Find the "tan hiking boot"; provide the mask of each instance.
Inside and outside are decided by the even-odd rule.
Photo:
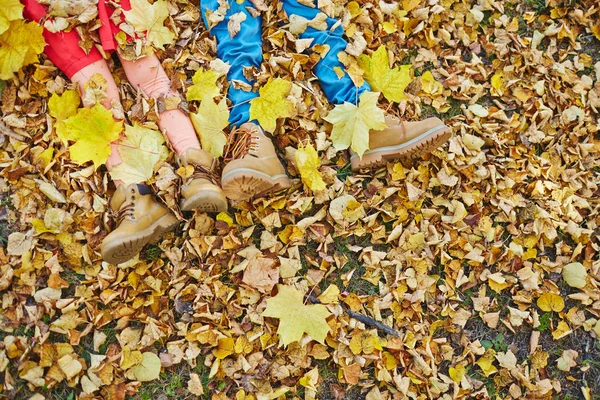
[[[406,122],[392,116],[386,116],[386,122],[389,128],[379,131],[370,131],[369,148],[360,159],[357,154],[351,151],[351,165],[353,172],[365,168],[371,168],[383,166],[389,161],[408,156],[417,157],[428,153],[444,144],[451,136],[451,131],[439,118],[429,118],[422,121]]]
[[[113,264],[120,264],[134,257],[148,243],[154,243],[165,233],[174,229],[178,223],[177,218],[165,207],[155,200],[148,186],[144,185],[131,184],[131,185],[119,185],[110,202],[110,208],[116,213],[117,223],[117,228],[105,237],[101,245],[101,253],[104,260]]]
[[[247,200],[257,195],[291,187],[291,182],[276,154],[275,149],[271,141],[259,126],[253,123],[245,123],[239,128],[249,132],[252,136],[252,145],[247,154],[240,159],[234,160],[227,164],[223,170],[221,182],[224,191],[228,198],[235,200]]]
[[[190,148],[180,160],[181,164],[185,166],[189,164],[196,168],[196,172],[189,178],[184,183],[181,187],[181,210],[188,211],[196,209],[205,212],[221,212],[226,211],[228,207],[227,200],[223,191],[219,186],[217,186],[211,176],[215,159],[211,154],[201,149]]]

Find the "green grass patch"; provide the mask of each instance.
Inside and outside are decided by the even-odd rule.
[[[159,247],[155,245],[150,245],[146,246],[141,255],[142,259],[147,262],[151,262],[156,260],[160,258],[162,253],[162,249]]]

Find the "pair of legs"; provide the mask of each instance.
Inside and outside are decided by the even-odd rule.
[[[136,61],[130,61],[119,57],[125,73],[130,84],[149,98],[154,98],[178,96],[171,88],[171,82],[156,55],[152,54]],[[187,150],[191,148],[197,149],[201,148],[198,138],[189,118],[179,108],[162,112],[159,116],[159,126],[166,135],[169,142],[174,151],[180,156],[184,156]],[[96,74],[101,75],[107,82],[106,97],[102,102],[103,106],[109,109],[115,104],[120,102],[119,91],[106,60],[100,59],[84,67],[71,76],[71,80],[78,85],[81,94],[85,93],[84,85]],[[120,163],[121,159],[118,150],[118,142],[114,142],[112,152],[107,163],[107,169]],[[93,106],[93,104],[85,104],[85,106]]]
[[[117,227],[102,241],[101,252],[104,259],[112,263],[121,263],[135,256],[146,243],[157,240],[162,234],[174,228],[178,221],[170,211],[155,200],[149,187],[142,183],[127,186],[116,181],[117,189],[110,202],[111,208],[115,214]],[[181,192],[183,210],[201,209],[207,211],[223,211],[227,209],[227,201],[222,190],[209,180],[207,172],[212,168],[214,159],[210,154],[202,150],[191,121],[182,111],[175,109],[162,112],[159,116],[159,126],[166,136],[171,146],[177,153],[182,164],[192,166],[198,171],[182,183]],[[106,97],[101,103],[108,109],[120,102],[118,89],[107,62],[95,47],[87,54],[78,45],[80,38],[76,31],[53,33],[45,29],[43,34],[47,44],[44,50],[49,59],[69,78],[78,85],[81,94],[85,94],[85,85],[97,73],[106,80]],[[149,98],[178,96],[171,88],[170,81],[156,55],[152,54],[135,61],[120,59],[130,84]],[[120,30],[110,18],[112,11],[105,0],[98,0],[98,11],[102,26],[99,33],[104,50],[108,53],[117,47],[113,36]],[[24,0],[24,14],[26,18],[39,22],[46,18],[46,9],[35,0]],[[118,141],[112,144],[112,152],[107,164],[109,170],[122,161],[119,152]],[[129,0],[122,0],[121,5],[125,10],[130,8]]]
[[[117,189],[110,203],[111,209],[115,212],[117,227],[102,241],[101,252],[105,260],[114,263],[121,263],[135,256],[147,243],[156,241],[165,233],[175,228],[178,222],[176,218],[169,210],[154,199],[151,190],[145,184],[126,185],[116,181]],[[164,111],[159,114],[159,125],[170,144],[184,164],[190,164],[203,171],[186,180],[181,188],[182,200],[181,206],[183,210],[223,211],[227,209],[227,201],[221,189],[208,179],[207,174],[203,173],[213,167],[213,157],[202,150],[199,141],[189,117],[178,109]],[[121,63],[130,84],[148,97],[155,98],[178,96],[171,88],[171,82],[156,55],[152,54],[136,61],[129,61],[120,57]],[[101,103],[108,109],[120,102],[119,91],[106,60],[102,59],[89,64],[72,75],[71,80],[78,85],[81,93],[85,94],[85,85],[95,74],[100,74],[107,82],[106,97]],[[119,141],[112,143],[112,152],[106,164],[108,170],[122,162],[119,152]]]
[[[245,77],[243,67],[254,67],[259,69],[263,60],[262,47],[262,20],[260,15],[254,16],[247,10],[254,7],[250,0],[229,0],[229,8],[226,15],[225,20],[210,29],[210,33],[217,39],[217,56],[231,65],[228,77],[229,81],[242,81],[251,85],[255,83]],[[327,29],[322,31],[308,26],[304,32],[299,35],[301,39],[313,39],[312,45],[327,45],[330,49],[315,66],[314,71],[329,102],[337,104],[348,102],[355,104],[362,93],[370,90],[370,86],[365,82],[360,88],[355,86],[348,74],[344,74],[340,79],[334,69],[345,70],[344,65],[338,60],[338,54],[346,49],[348,44],[344,37],[344,31],[336,19],[326,18]],[[228,92],[228,97],[233,105],[230,116],[230,122],[238,126],[249,121],[249,101],[259,95],[256,91],[247,92],[230,84]],[[301,4],[296,0],[282,0],[281,4],[288,17],[297,16],[309,20],[313,19],[322,13],[318,8],[314,8]],[[244,13],[246,18],[241,24],[241,31],[232,38],[228,30],[228,22],[230,17],[238,13]],[[219,0],[200,0],[202,16],[206,26],[210,26],[206,15],[217,10],[219,6]],[[330,29],[337,25],[335,29]]]
[[[285,172],[275,155],[270,141],[255,122],[249,122],[249,101],[258,96],[256,91],[247,92],[230,82],[228,97],[233,106],[230,115],[230,123],[252,131],[258,143],[257,150],[240,160],[234,160],[223,169],[222,184],[226,192],[233,194],[233,198],[244,199],[258,193],[290,185]],[[247,79],[243,68],[252,67],[259,69],[263,59],[261,15],[247,11],[253,7],[251,0],[230,0],[225,19],[209,30],[217,41],[217,56],[231,66],[228,75],[229,82],[242,81],[250,85],[255,83]],[[403,122],[391,115],[386,118],[387,129],[370,132],[370,149],[360,158],[355,154],[351,154],[352,170],[357,171],[361,169],[385,165],[386,161],[409,155],[420,155],[436,148],[449,139],[451,132],[438,118],[432,118],[418,122]],[[361,94],[372,89],[366,81],[358,88],[347,73],[339,77],[336,71],[345,71],[345,67],[338,58],[338,54],[346,50],[348,43],[344,37],[344,30],[336,19],[326,17],[327,29],[321,30],[309,26],[298,36],[302,39],[312,39],[312,46],[323,45],[328,49],[314,68],[314,72],[328,101],[334,104],[348,103],[357,104]],[[296,0],[281,0],[282,7],[290,20],[299,17],[309,21],[322,14],[321,10],[302,4]],[[208,16],[219,8],[219,0],[200,0],[201,12],[206,26],[210,26]],[[228,27],[229,18],[241,12],[246,18],[241,23],[239,33],[231,38]]]

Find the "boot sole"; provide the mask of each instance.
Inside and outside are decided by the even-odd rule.
[[[356,153],[351,156],[351,169],[356,172],[361,169],[381,167],[386,165],[388,161],[391,161],[408,156],[417,157],[426,154],[439,147],[449,140],[452,134],[448,127],[444,125],[440,125],[429,130],[417,137],[405,143],[394,146],[390,146],[366,151],[360,159]]]
[[[198,210],[204,212],[222,212],[227,211],[228,205],[226,197],[220,190],[206,190],[195,194],[189,198],[182,201],[181,210],[185,211]]]
[[[129,260],[139,253],[146,244],[151,243],[156,243],[162,235],[174,229],[179,222],[176,217],[169,213],[163,216],[152,225],[142,231],[132,235],[128,238],[114,241],[108,243],[102,247],[101,251],[104,261],[114,264],[120,264]]]
[[[272,176],[252,169],[244,168],[239,168],[230,171],[226,174],[222,176],[221,182],[223,191],[227,197],[233,200],[248,200],[258,195],[263,195],[273,191],[286,189],[291,187],[291,182],[287,175],[283,174]]]

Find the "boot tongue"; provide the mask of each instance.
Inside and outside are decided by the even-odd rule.
[[[124,184],[120,184],[112,197],[109,204],[111,209],[115,211],[119,210],[124,201],[125,201],[127,192],[127,186]]]
[[[149,186],[141,184],[135,184],[127,185],[121,184],[117,189],[114,194],[110,202],[110,206],[113,211],[119,210],[125,201],[127,197],[128,192],[132,192],[140,196],[151,194],[153,194]]]
[[[197,149],[191,148],[186,151],[183,160],[185,165],[189,164],[198,165],[203,167],[209,170],[212,168],[213,164],[214,157],[209,153],[202,149]]]

